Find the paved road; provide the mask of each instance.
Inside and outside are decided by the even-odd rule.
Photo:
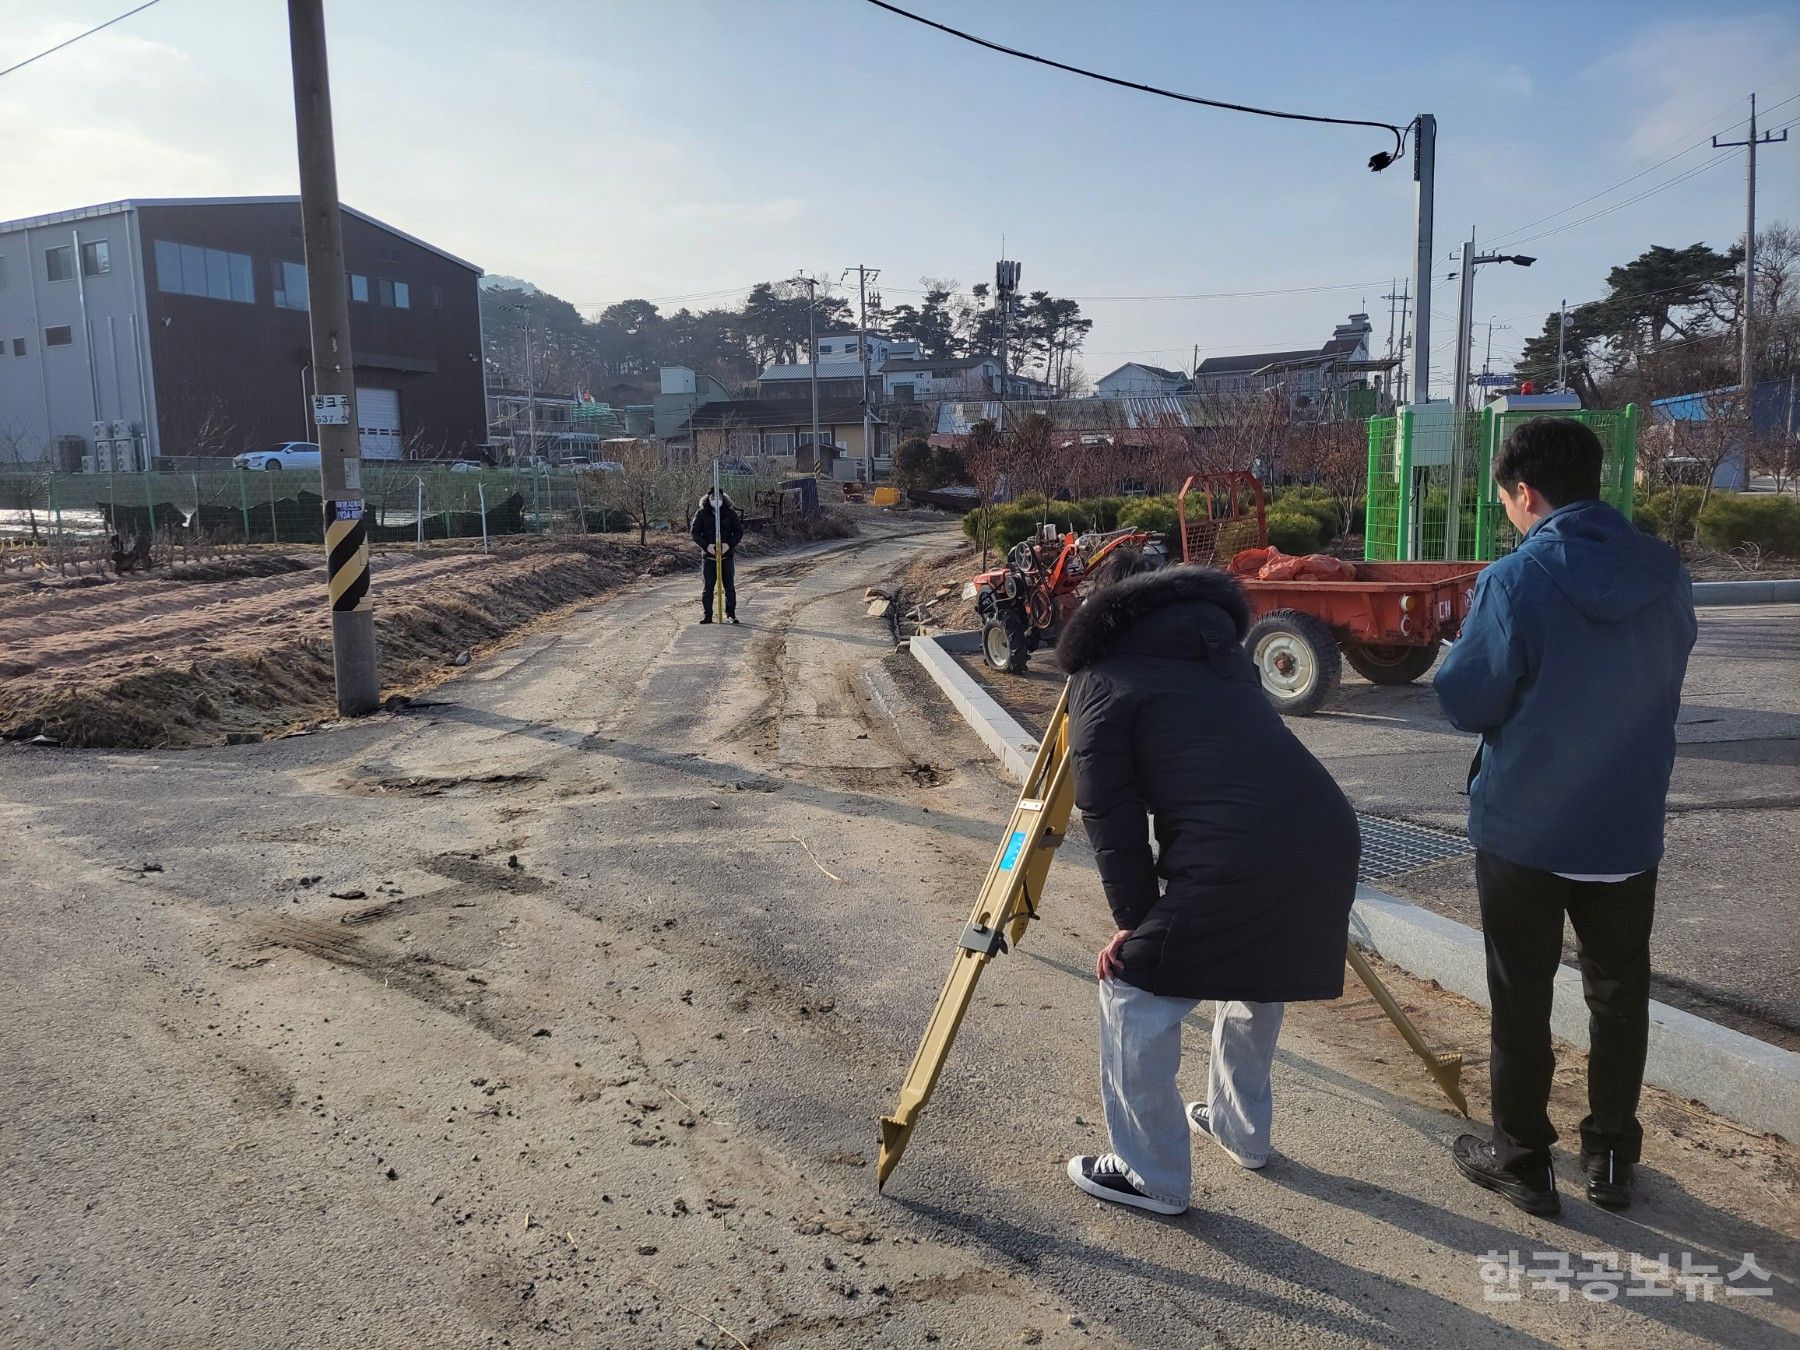
[[[894,536],[745,568],[743,629],[694,626],[686,582],[633,587],[471,669],[418,709],[291,741],[176,755],[0,750],[0,823],[13,847],[0,900],[0,1082],[2,1342],[19,1345],[1200,1345],[1773,1344],[1800,1331],[1792,1221],[1796,1154],[1652,1093],[1645,1201],[1627,1218],[1572,1200],[1562,1222],[1532,1221],[1453,1178],[1444,1151],[1457,1128],[1365,997],[1294,1009],[1277,1066],[1277,1160],[1259,1175],[1202,1150],[1195,1209],[1166,1222],[1100,1206],[1060,1179],[1061,1159],[1100,1144],[1090,962],[1107,926],[1090,858],[1071,843],[1027,946],[989,973],[942,1089],[884,1199],[872,1191],[875,1117],[888,1108],[1011,800],[986,757],[861,612],[861,588],[940,539]],[[1486,1301],[1478,1261],[1488,1251],[1663,1254],[1732,1270],[1747,1251],[1772,1273],[1773,1298]],[[1439,1039],[1476,1047],[1482,1024],[1467,1006],[1399,979],[1395,986]],[[1568,1074],[1555,1104],[1565,1127],[1582,1111]],[[1207,1028],[1198,1016],[1187,1040],[1199,1083]]]
[[[1686,681],[1653,952],[1656,997],[1788,1048],[1800,1049],[1800,963],[1795,960],[1795,934],[1800,932],[1800,605],[1702,609],[1699,638]],[[1289,724],[1329,767],[1361,812],[1462,832],[1466,819],[1466,773],[1473,742],[1445,722],[1425,677],[1411,687],[1375,687],[1345,667],[1343,683],[1321,713]],[[1472,926],[1479,926],[1472,865],[1467,858],[1380,880],[1380,885]],[[1040,654],[1025,679],[992,673],[972,656],[964,664],[1027,724],[1041,724],[1063,679]]]

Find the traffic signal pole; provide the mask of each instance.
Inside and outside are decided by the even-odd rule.
[[[340,716],[354,716],[374,711],[380,703],[369,572],[369,555],[355,405],[355,371],[351,348],[346,273],[337,182],[322,0],[288,0],[304,246],[310,316],[315,421],[320,448],[325,540],[337,703]]]

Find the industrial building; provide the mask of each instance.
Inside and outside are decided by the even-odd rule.
[[[289,197],[129,200],[0,223],[0,461],[50,461],[65,471],[143,468],[165,460],[215,459],[283,441],[316,439],[311,418],[311,348],[299,198]],[[476,266],[349,207],[342,208],[361,446],[370,457],[459,457],[487,440]]]

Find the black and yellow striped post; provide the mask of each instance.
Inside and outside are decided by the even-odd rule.
[[[321,477],[336,695],[340,716],[356,716],[377,710],[380,700],[370,587],[369,554],[361,480],[361,465],[340,204],[336,174],[322,0],[288,0],[301,196],[300,206],[307,279],[314,385],[313,420],[321,453]]]

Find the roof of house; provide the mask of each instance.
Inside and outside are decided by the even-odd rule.
[[[1128,370],[1135,369],[1143,371],[1163,380],[1184,383],[1189,379],[1185,372],[1169,370],[1138,362],[1128,362],[1104,376],[1097,383],[1110,379]]]
[[[126,199],[32,217],[0,222],[0,233],[64,223],[133,211],[146,207],[199,207],[208,206],[301,204],[298,195],[257,196],[185,198],[146,198]],[[438,255],[479,275],[483,274],[482,268],[383,221],[348,205],[339,203],[343,212]]]
[[[758,399],[734,399],[709,402],[696,408],[684,424],[693,427],[809,427],[812,420],[810,404],[801,402],[769,402]],[[861,400],[821,402],[818,421],[823,425],[860,422],[863,414]]]
[[[1208,358],[1199,363],[1195,378],[1217,375],[1248,373],[1270,366],[1301,364],[1324,359],[1323,351],[1315,348],[1291,351],[1254,353]]]
[[[1043,413],[1054,428],[1061,431],[1110,432],[1154,428],[1191,428],[1210,424],[1203,401],[1189,396],[1159,395],[1110,398],[1023,400],[993,400],[951,401],[940,404],[936,433],[965,435],[974,422]]]
[[[973,369],[990,362],[997,363],[997,358],[990,355],[935,359],[925,358],[891,358],[881,365],[882,373],[895,373],[911,371],[936,370],[947,371]]]
[[[835,379],[860,378],[862,371],[861,358],[828,357],[817,362],[818,379]],[[758,380],[811,380],[813,368],[810,363],[784,364],[771,365],[758,376]],[[877,373],[879,363],[871,363],[871,375]]]

